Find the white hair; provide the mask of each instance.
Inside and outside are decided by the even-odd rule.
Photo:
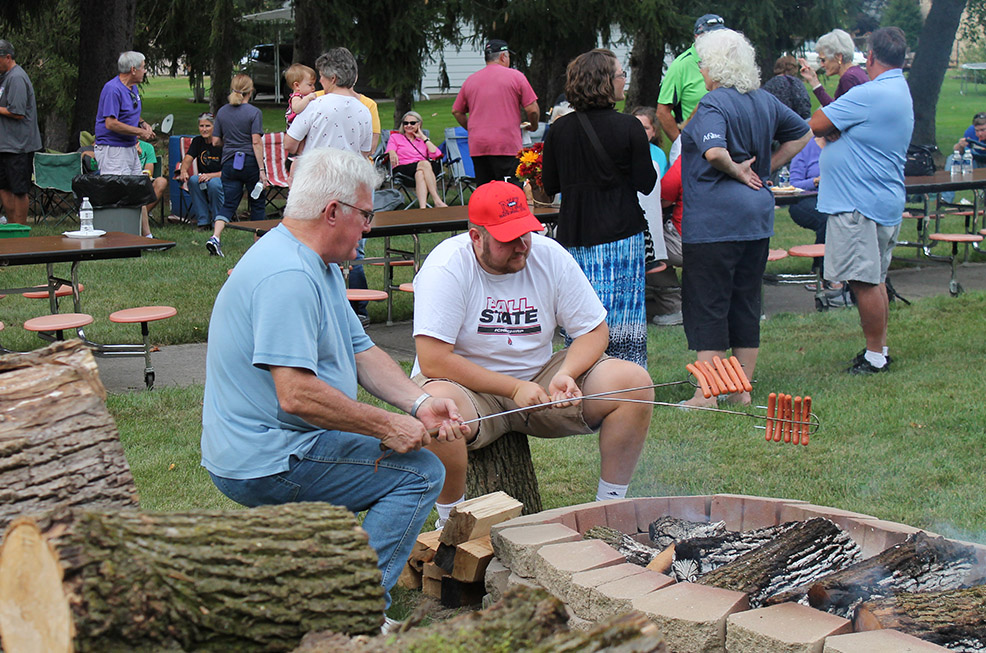
[[[126,51],[121,53],[118,59],[118,72],[121,74],[129,73],[132,68],[139,68],[145,60],[145,56],[141,53],[136,51]]]
[[[760,72],[755,59],[755,51],[752,45],[743,34],[729,29],[719,29],[698,36],[695,45],[701,67],[706,69],[708,76],[720,86],[733,88],[741,93],[747,93],[760,88]]]
[[[849,34],[843,30],[839,29],[835,29],[830,32],[820,37],[816,44],[816,51],[823,57],[830,58],[837,54],[841,54],[844,63],[852,63],[855,50],[854,42]]]
[[[285,217],[297,220],[309,220],[317,218],[332,199],[353,204],[360,189],[374,190],[382,181],[381,176],[366,158],[358,154],[334,148],[312,148],[304,152],[293,164],[293,179],[284,211]]]

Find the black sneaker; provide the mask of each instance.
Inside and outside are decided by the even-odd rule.
[[[865,354],[867,350],[864,348],[854,357],[850,363],[850,365],[857,365],[860,361],[865,360]],[[889,354],[885,356],[886,360],[885,368],[876,368],[882,371],[888,368],[892,362],[892,358]]]
[[[889,362],[882,367],[874,367],[869,361],[863,358],[855,360],[851,366],[845,371],[852,375],[868,375],[886,372],[889,371]]]

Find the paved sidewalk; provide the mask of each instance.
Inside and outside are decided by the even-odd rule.
[[[206,343],[166,346],[152,355],[156,376],[156,387],[204,385]],[[890,272],[890,278],[895,288],[902,297],[911,300],[938,295],[947,294],[950,271],[946,263]],[[121,392],[143,389],[143,358],[99,358],[98,363],[102,380],[110,392]],[[781,313],[806,313],[814,311],[814,295],[801,285],[787,285],[779,286],[765,285],[765,312],[768,317]],[[383,324],[371,324],[366,330],[372,340],[399,361],[412,361],[414,356],[411,324],[408,320],[389,327]],[[957,276],[965,290],[986,290],[986,264],[974,263],[960,266]]]

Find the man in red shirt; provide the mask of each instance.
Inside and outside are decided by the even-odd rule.
[[[520,126],[522,109],[527,123],[526,128],[531,131],[537,128],[539,120],[539,109],[536,96],[529,82],[521,72],[510,68],[510,52],[505,41],[494,39],[485,44],[486,67],[466,78],[453,105],[452,113],[460,125],[467,130],[470,155],[473,161],[477,185],[503,179],[517,183],[515,177],[517,162],[516,156],[522,145]]]

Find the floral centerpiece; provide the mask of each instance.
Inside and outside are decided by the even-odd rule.
[[[519,162],[515,175],[523,182],[526,194],[530,203],[538,205],[547,205],[551,204],[551,198],[544,192],[542,181],[542,167],[543,143],[537,142],[528,147],[521,149],[517,155]]]

